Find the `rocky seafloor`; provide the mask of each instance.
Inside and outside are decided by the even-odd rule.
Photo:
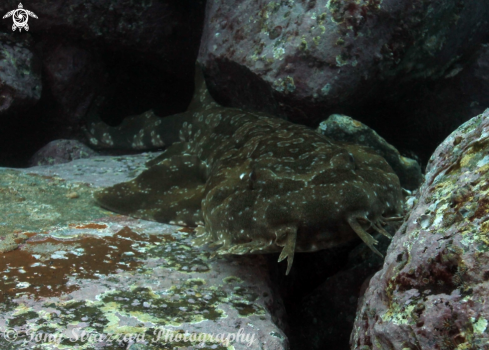
[[[12,31],[12,17],[0,22],[0,167],[43,165],[27,169],[0,168],[0,271],[0,349],[114,348],[149,349],[244,349],[253,334],[252,349],[442,350],[489,349],[489,314],[487,307],[489,272],[488,178],[488,113],[481,114],[489,105],[489,1],[446,0],[311,0],[307,1],[189,0],[129,1],[125,0],[31,1],[23,5],[38,16],[29,20],[30,31]],[[202,64],[211,95],[223,106],[262,111],[319,129],[322,134],[375,147],[397,172],[403,187],[414,192],[407,199],[408,216],[390,244],[384,264],[363,244],[296,256],[291,274],[285,277],[276,256],[214,257],[209,251],[192,247],[190,229],[133,219],[102,210],[92,199],[93,190],[135,177],[151,155],[104,157],[89,148],[82,130],[95,115],[111,125],[150,110],[160,118],[184,111],[191,99],[194,62]],[[1,1],[0,10],[4,14],[18,7],[18,1]],[[244,335],[244,339],[228,343],[216,334]],[[217,335],[205,342],[183,340],[207,334]],[[70,339],[82,329],[92,338]],[[151,342],[158,334],[172,336],[171,340]],[[388,245],[387,238],[378,245],[382,253]],[[427,162],[426,181],[419,189]],[[101,338],[102,333],[113,337],[111,342]],[[319,123],[333,113],[336,117]]]
[[[92,198],[92,192],[101,186],[108,186],[135,176],[144,168],[144,163],[153,155],[143,154],[134,156],[97,157],[51,166],[41,166],[24,169],[0,168],[0,201],[4,214],[0,220],[1,277],[0,328],[3,335],[0,339],[0,348],[5,349],[218,349],[288,349],[288,339],[272,320],[283,311],[270,288],[264,257],[212,257],[210,252],[192,247],[190,229],[130,218],[105,211],[97,206]]]
[[[361,252],[362,245],[350,252],[349,262],[317,287],[298,299],[297,289],[303,274],[320,261],[308,260],[309,254],[298,256],[295,276],[288,276],[289,282],[272,278],[276,267],[270,266],[268,256],[214,256],[210,249],[192,246],[192,229],[136,219],[106,211],[94,202],[92,193],[99,188],[130,180],[146,168],[145,163],[159,153],[118,156],[94,156],[60,164],[37,166],[25,169],[0,168],[0,203],[5,213],[0,222],[1,279],[0,312],[0,348],[71,349],[287,349],[291,348],[320,349],[329,344],[343,348],[345,333],[352,329],[350,344],[352,350],[410,349],[457,350],[489,348],[487,294],[489,241],[487,237],[488,223],[489,110],[462,125],[439,146],[431,158],[421,187],[406,198],[406,219],[391,241],[383,267],[371,279],[368,275],[381,266]],[[318,133],[330,129],[342,120],[349,125],[351,118],[335,116],[320,126]],[[352,315],[359,296],[355,321]],[[353,121],[357,128],[366,129],[361,123]],[[284,310],[283,295],[288,304]]]

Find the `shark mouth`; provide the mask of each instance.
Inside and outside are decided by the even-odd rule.
[[[383,254],[378,251],[375,246],[379,242],[371,235],[366,231],[371,228],[392,240],[392,236],[381,226],[386,226],[386,222],[393,221],[402,221],[404,217],[389,217],[385,218],[383,217],[373,222],[364,216],[352,215],[346,219],[352,229],[374,253],[383,258]],[[289,229],[285,235],[282,231],[281,238],[277,237],[276,244],[283,247],[283,248],[277,262],[281,262],[287,258],[287,266],[286,275],[288,275],[291,269],[293,263],[297,236],[297,229]],[[361,223],[370,225],[365,230]]]

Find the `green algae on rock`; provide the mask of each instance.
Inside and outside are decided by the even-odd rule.
[[[239,254],[281,252],[279,262],[287,258],[287,275],[290,270],[295,252],[309,252],[332,247],[352,241],[358,236],[374,251],[379,254],[374,245],[378,242],[366,231],[371,228],[388,235],[382,227],[387,216],[398,215],[402,209],[401,189],[397,175],[383,158],[367,147],[339,142],[335,143],[311,129],[264,114],[219,106],[208,93],[201,70],[196,68],[196,92],[187,112],[161,119],[149,112],[125,122],[119,127],[110,127],[99,121],[90,125],[88,131],[91,144],[98,147],[143,149],[172,144],[162,154],[148,163],[149,168],[135,179],[97,192],[94,196],[100,205],[110,210],[140,218],[179,225],[198,226],[196,244],[212,243],[220,254]],[[174,141],[178,132],[179,142]]]
[[[46,228],[55,225],[65,225],[75,222],[82,222],[94,216],[102,217],[106,215],[104,211],[90,205],[92,190],[87,184],[66,182],[65,180],[55,176],[40,176],[34,173],[30,174],[16,170],[8,169],[0,169],[0,204],[6,215],[0,218],[0,238],[17,231],[26,232],[26,231],[41,232]],[[74,200],[67,198],[66,195],[76,190],[80,197]]]
[[[400,154],[398,150],[373,130],[363,123],[345,115],[337,114],[333,114],[318,125],[317,132],[337,141],[354,143],[372,148],[387,161],[399,178],[401,185],[408,190],[416,190],[422,183],[424,178],[420,166],[416,160],[405,157]]]

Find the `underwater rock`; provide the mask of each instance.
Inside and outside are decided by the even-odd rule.
[[[51,165],[69,162],[76,159],[84,158],[88,158],[92,156],[98,155],[98,153],[79,141],[75,140],[56,140],[50,142],[35,153],[32,157],[29,162],[31,166],[47,165]]]
[[[489,2],[451,0],[443,1],[418,1],[408,0],[366,1],[335,0],[263,2],[218,0],[207,2],[205,25],[198,59],[204,66],[217,100],[231,106],[248,108],[286,116],[290,120],[317,120],[333,112],[331,106],[353,107],[384,94],[397,94],[400,87],[416,82],[439,79],[453,70],[478,48],[488,31]]]
[[[149,154],[135,156],[101,157],[75,160],[71,163],[20,169],[0,168],[0,205],[9,215],[0,217],[0,233],[15,249],[2,254],[0,288],[0,326],[3,331],[8,328],[13,336],[8,338],[2,333],[0,348],[87,349],[112,349],[116,348],[151,349],[196,347],[205,339],[204,349],[260,349],[285,350],[289,348],[284,333],[274,324],[272,310],[280,314],[280,306],[269,285],[264,256],[242,257],[212,257],[209,251],[191,246],[192,231],[175,226],[135,219],[106,212],[94,204],[92,197],[93,188],[110,185],[139,174]],[[76,191],[79,197],[69,199],[66,195]]]
[[[399,178],[401,186],[409,190],[415,190],[421,185],[423,178],[420,165],[413,159],[402,156],[396,148],[388,143],[379,135],[373,130],[364,124],[348,116],[337,114],[333,114],[319,125],[317,129],[318,132],[334,140],[339,141],[353,143],[369,147],[374,150],[385,159],[393,169]]]
[[[107,83],[107,73],[99,55],[94,54],[85,49],[71,45],[64,45],[55,39],[44,41],[44,57],[43,61],[45,76],[47,81],[47,85],[56,104],[59,115],[57,118],[64,124],[69,124],[75,127],[86,114],[93,100],[101,91]]]
[[[351,339],[351,349],[430,349],[482,349],[487,347],[487,326],[489,322],[488,283],[489,251],[489,172],[489,109],[482,114],[473,118],[454,131],[436,150],[430,159],[424,183],[419,190],[410,215],[395,235],[389,248],[383,269],[372,278],[365,294],[360,302]]]
[[[204,12],[204,3],[198,1],[186,2],[167,0],[154,2],[150,1],[130,2],[123,0],[80,0],[72,1],[68,6],[61,0],[47,2],[40,0],[29,1],[28,9],[34,12],[39,18],[29,21],[30,31],[41,37],[57,38],[64,43],[89,42],[92,46],[112,51],[114,55],[123,55],[123,50],[131,50],[131,54],[142,53],[149,55],[147,60],[159,61],[169,71],[182,71],[187,68],[193,66],[199,43]],[[6,13],[12,9],[12,3],[4,2],[0,6],[0,13]],[[12,22],[4,20],[0,24],[7,31],[11,31]]]
[[[20,37],[16,35],[0,33],[0,48],[1,52],[0,69],[0,115],[8,114],[25,110],[37,103],[41,96],[42,87],[40,63],[39,57],[32,51],[33,47],[33,42],[30,36],[24,35]]]

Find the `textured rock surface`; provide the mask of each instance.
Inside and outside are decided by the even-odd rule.
[[[264,258],[260,256],[211,258],[208,251],[192,248],[189,230],[174,226],[134,219],[106,212],[95,205],[92,198],[93,188],[110,185],[131,178],[141,171],[150,155],[145,154],[137,156],[104,157],[76,160],[68,164],[34,167],[23,171],[0,168],[0,203],[9,215],[0,218],[2,259],[0,259],[1,281],[0,326],[3,333],[0,342],[1,349],[30,348],[56,349],[61,347],[71,349],[113,349],[117,348],[146,349],[177,348],[227,349],[226,337],[228,333],[248,336],[230,343],[236,349],[288,349],[287,340],[282,331],[275,326],[268,308],[274,308],[277,304],[269,288]],[[205,334],[215,334],[201,348],[197,345]],[[83,331],[91,335],[91,341],[81,338]]]
[[[396,234],[389,248],[383,269],[373,277],[359,307],[351,340],[352,349],[455,349],[486,349],[489,345],[487,325],[489,318],[488,296],[489,232],[488,172],[489,168],[489,110],[462,125],[439,146],[431,158],[427,168],[426,180],[420,189],[417,197],[410,201],[414,206],[407,220]]]
[[[402,186],[410,191],[416,189],[422,184],[423,178],[420,166],[415,160],[401,156],[398,150],[387,142],[373,130],[364,124],[349,117],[344,115],[335,114],[319,124],[317,131],[320,133],[335,140],[354,143],[370,147],[384,157],[396,173],[400,180]]]
[[[99,55],[94,54],[82,48],[72,45],[60,44],[60,42],[51,40],[45,43],[43,64],[46,78],[51,93],[57,105],[58,118],[69,124],[75,124],[81,120],[86,114],[91,104],[96,96],[102,93],[103,86],[107,84],[107,74],[103,63]]]
[[[288,1],[220,1],[207,2],[205,26],[199,57],[220,99],[227,101],[234,106],[244,106],[281,114],[297,119],[319,119],[333,106],[357,105],[372,98],[375,94],[398,93],[398,87],[413,82],[442,77],[469,54],[473,53],[486,35],[488,27],[489,3],[454,0],[423,1],[399,0],[372,1],[326,0],[300,2]]]
[[[127,0],[104,0],[100,1],[92,0],[79,0],[71,1],[69,5],[60,0],[47,2],[43,0],[34,0],[24,7],[35,13],[39,19],[29,19],[30,32],[39,35],[49,34],[50,38],[60,35],[65,39],[70,38],[77,38],[90,42],[97,46],[101,44],[113,50],[131,49],[137,52],[156,55],[158,59],[165,58],[166,67],[170,70],[184,65],[193,66],[200,33],[192,24],[202,23],[204,4],[198,1],[145,1],[135,2]],[[4,1],[0,6],[0,13],[5,13],[18,7],[18,1]],[[0,24],[5,31],[11,31],[12,21],[3,20]]]
[[[40,99],[42,88],[40,62],[39,58],[33,51],[33,43],[29,37],[0,33],[0,58],[0,115],[24,110],[34,105]]]
[[[88,158],[99,154],[84,144],[76,140],[56,140],[49,143],[36,152],[30,160],[31,166],[51,165],[69,162],[76,159],[84,158]]]

